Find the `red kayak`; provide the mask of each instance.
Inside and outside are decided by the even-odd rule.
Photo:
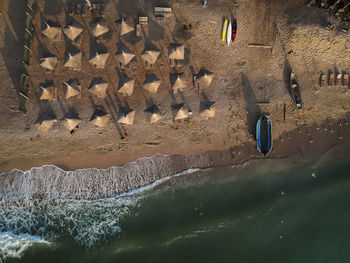
[[[237,20],[235,19],[233,19],[232,24],[232,41],[233,43],[236,37],[237,29]]]

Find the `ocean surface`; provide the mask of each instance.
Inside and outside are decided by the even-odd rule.
[[[152,184],[118,196],[89,200],[73,199],[9,198],[0,200],[0,262],[166,262],[294,262],[349,262],[350,258],[350,158],[343,149],[343,155],[337,151],[305,161],[305,157],[279,160],[255,160],[240,166],[199,170],[193,169],[158,181]]]

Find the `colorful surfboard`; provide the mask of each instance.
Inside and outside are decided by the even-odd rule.
[[[227,45],[230,45],[231,41],[232,33],[232,26],[231,21],[229,21],[227,30],[227,34],[226,41]]]
[[[226,41],[226,37],[228,24],[228,19],[225,19],[222,32],[222,41],[226,42],[224,41]]]

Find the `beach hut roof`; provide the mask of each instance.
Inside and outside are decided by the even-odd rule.
[[[95,125],[96,126],[103,128],[105,128],[107,125],[110,119],[110,114],[100,110],[96,109],[93,114],[90,120],[90,123]]]
[[[127,24],[124,20],[125,19],[122,19],[121,26],[121,34],[120,32],[121,36],[122,36],[129,33],[130,32],[134,30],[134,27],[131,26]]]
[[[159,56],[160,55],[160,51],[158,50],[145,49],[141,55],[141,56],[144,60],[150,64],[154,64]]]
[[[92,31],[92,32],[95,37],[97,37],[106,33],[109,32],[109,29],[107,25],[105,20],[103,19],[98,20],[95,24],[95,25]]]
[[[65,58],[64,67],[66,67],[80,69],[81,67],[82,54],[81,52],[77,52],[67,51],[65,54]]]
[[[53,124],[57,122],[57,119],[55,117],[49,116],[42,116],[44,117],[40,117],[35,123],[37,129],[43,132],[48,132],[50,130],[53,125]]]
[[[72,115],[68,113],[64,118],[64,120],[63,124],[66,129],[70,131],[71,131],[77,126],[80,124],[81,120],[78,116],[72,116]]]
[[[57,40],[59,37],[61,32],[61,28],[53,23],[52,21],[48,20],[45,25],[42,31],[42,34],[49,38],[51,40]]]
[[[54,100],[55,96],[55,93],[56,87],[52,86],[47,86],[43,84],[40,84],[39,87],[39,99],[42,100]]]
[[[67,37],[73,41],[82,33],[83,29],[83,28],[76,20],[72,19],[72,20],[63,30],[63,31]]]
[[[79,95],[81,92],[81,87],[77,79],[72,79],[67,82],[63,82],[63,88],[64,94],[66,99]]]
[[[203,117],[211,118],[215,117],[216,111],[216,103],[214,102],[208,101],[204,101],[206,102],[201,101],[200,104],[200,115]]]
[[[209,87],[210,83],[211,83],[214,76],[215,75],[211,72],[207,70],[202,68],[200,70],[196,76],[196,80],[200,85],[201,86],[205,87]]]
[[[99,98],[105,98],[106,96],[106,92],[108,87],[108,83],[103,80],[104,79],[98,78],[94,78],[92,81],[90,86],[88,90],[91,93],[95,95]]]
[[[109,56],[109,53],[107,52],[96,51],[95,56],[89,60],[90,63],[95,65],[98,68],[104,68],[106,63]]]
[[[184,106],[182,106],[178,111],[175,117],[175,120],[179,120],[184,119],[189,117],[188,109]]]
[[[45,57],[44,57],[40,59],[41,63],[40,64],[42,67],[52,71],[55,70],[58,64],[58,57],[56,56],[47,56]]]
[[[182,60],[184,59],[185,50],[185,46],[182,44],[174,43],[170,43],[169,46],[168,53],[169,59]]]
[[[151,114],[150,119],[150,123],[152,124],[160,120],[161,118],[162,120],[162,117],[158,107],[155,104],[151,106],[144,111],[147,112]]]
[[[186,84],[184,80],[184,73],[177,73],[175,74],[171,74],[171,79],[173,90],[176,91],[180,89],[182,89],[186,87]]]
[[[118,51],[116,55],[118,59],[123,65],[127,65],[135,56],[135,54],[127,48],[128,47],[122,46]]]
[[[135,114],[135,110],[127,108],[121,108],[119,112],[118,118],[117,122],[121,124],[132,125],[133,125],[134,121]]]
[[[159,87],[161,83],[161,80],[157,78],[154,74],[147,74],[146,77],[146,79],[143,84],[142,87],[152,93],[157,93]]]
[[[134,86],[134,80],[126,77],[122,77],[119,82],[119,85],[118,92],[121,93],[126,96],[131,96],[133,94]]]

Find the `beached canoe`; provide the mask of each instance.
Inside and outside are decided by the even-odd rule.
[[[257,123],[256,129],[256,133],[257,147],[260,152],[266,156],[267,155],[271,152],[272,146],[272,123],[270,119],[267,115],[263,114],[259,119]]]
[[[298,109],[301,109],[302,107],[302,103],[300,89],[297,78],[294,72],[295,71],[292,71],[290,77],[291,93],[293,100],[296,104]]]
[[[226,42],[224,41],[226,41],[226,37],[228,24],[228,19],[225,19],[223,26],[222,33],[222,41]]]
[[[227,31],[226,41],[227,45],[230,45],[231,41],[232,33],[232,26],[231,21],[229,21]]]
[[[237,21],[238,20],[234,19],[232,21],[232,37],[231,35],[232,42],[234,42],[236,37],[237,31]]]

